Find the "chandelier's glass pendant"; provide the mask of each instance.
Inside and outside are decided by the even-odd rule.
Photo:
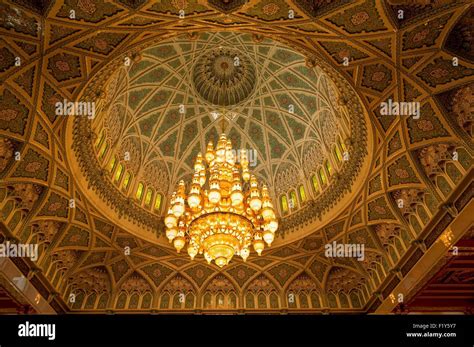
[[[251,245],[260,256],[265,246],[265,242],[269,247],[273,241],[278,224],[273,206],[266,185],[259,189],[257,179],[249,172],[248,161],[245,151],[240,151],[240,163],[236,163],[236,154],[229,139],[222,133],[215,149],[210,141],[204,157],[199,152],[194,165],[194,175],[188,193],[182,179],[170,200],[169,209],[164,221],[166,226],[166,237],[172,242],[178,253],[185,247],[192,260],[198,254],[203,254],[208,263],[214,260],[220,268],[228,264],[234,255],[240,255],[244,261],[249,257]],[[245,187],[242,181],[249,182]]]

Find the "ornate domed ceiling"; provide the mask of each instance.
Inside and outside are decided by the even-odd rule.
[[[472,97],[474,68],[471,31],[472,6],[469,1],[410,2],[364,0],[321,2],[271,0],[233,1],[140,1],[70,0],[36,3],[20,0],[0,3],[0,211],[0,240],[40,244],[37,263],[21,258],[10,259],[38,290],[43,302],[57,311],[142,312],[373,312],[380,309],[391,311],[396,304],[390,301],[396,290],[408,299],[422,282],[421,278],[413,279],[411,271],[435,246],[448,253],[450,242],[446,232],[457,232],[453,221],[464,213],[472,196]],[[211,115],[224,107],[230,113],[225,130],[237,145],[258,151],[255,169],[260,180],[270,185],[281,216],[280,241],[260,257],[250,257],[246,263],[235,260],[224,270],[177,254],[168,247],[159,230],[168,192],[177,181],[188,174],[191,157],[220,131],[220,119]],[[97,118],[60,116],[54,112],[57,101],[96,101]],[[326,258],[323,245],[334,242],[365,244],[365,259]],[[387,101],[420,102],[420,118],[380,114],[380,104]],[[347,150],[349,161],[338,159]],[[237,53],[240,65],[233,65]]]
[[[118,212],[134,217],[127,201],[133,200],[133,209],[150,221],[146,225],[163,236],[159,217],[166,213],[165,205],[180,179],[191,181],[194,161],[199,152],[204,153],[208,141],[217,142],[218,134],[225,129],[236,149],[246,150],[252,172],[263,183],[267,185],[283,219],[306,214],[308,220],[321,224],[316,218],[342,197],[353,181],[366,154],[367,140],[364,114],[355,97],[350,108],[342,105],[340,93],[334,83],[320,67],[309,64],[309,59],[287,46],[270,39],[256,38],[249,34],[218,32],[197,34],[191,41],[187,35],[155,44],[134,54],[133,65],[124,64],[114,71],[102,90],[101,109],[90,125],[94,132],[95,148],[85,146],[84,138],[88,133],[89,125],[87,119],[75,119],[74,132],[78,165],[83,167],[85,179],[98,189],[102,199],[109,200]],[[154,234],[126,225],[127,229],[152,241],[157,239]],[[299,228],[299,237],[315,229],[311,228]],[[284,223],[278,235],[282,235],[291,228]],[[350,143],[361,150],[346,151]],[[113,189],[120,193],[110,198]],[[104,178],[102,169],[109,172]],[[95,155],[99,160],[90,162]]]
[[[213,105],[230,106],[235,105],[240,103],[251,95],[255,87],[257,72],[251,58],[246,55],[244,51],[239,50],[239,46],[234,46],[238,41],[234,38],[229,40],[229,35],[224,35],[220,39],[221,44],[218,44],[219,38],[202,42],[194,48],[202,50],[192,71],[192,78],[195,90],[205,100]],[[206,43],[212,43],[211,47],[206,48]],[[240,42],[240,45],[245,45],[245,42]],[[200,37],[201,40],[206,38]],[[223,45],[227,45],[224,49]],[[232,44],[232,48],[228,47]]]

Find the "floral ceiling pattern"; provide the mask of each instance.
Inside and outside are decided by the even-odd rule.
[[[165,205],[180,179],[190,180],[196,155],[204,152],[208,141],[216,143],[220,132],[225,130],[232,141],[234,148],[244,150],[253,172],[260,181],[267,185],[275,203],[283,196],[299,191],[301,199],[293,201],[291,214],[280,206],[280,215],[293,215],[294,211],[304,207],[309,197],[314,197],[311,178],[321,169],[330,170],[320,183],[326,194],[316,194],[319,201],[328,200],[328,193],[332,192],[330,199],[334,201],[336,196],[335,183],[329,176],[336,169],[341,177],[338,183],[350,181],[357,172],[359,165],[343,165],[342,152],[352,134],[352,143],[365,149],[365,120],[353,111],[353,120],[348,120],[351,111],[340,106],[341,97],[333,83],[320,68],[309,66],[305,57],[289,48],[269,39],[256,41],[250,34],[205,33],[191,40],[181,37],[155,45],[140,52],[132,66],[123,65],[114,72],[101,92],[103,107],[91,124],[96,149],[84,147],[84,140],[89,134],[89,125],[85,119],[75,119],[73,134],[75,150],[81,167],[89,182],[102,192],[102,196],[117,206],[127,206],[128,198],[142,201],[142,191],[150,191],[149,201],[141,204],[150,206],[155,195],[160,198],[152,212],[161,217],[166,213]],[[106,179],[116,183],[114,189],[125,193],[121,198],[111,197],[109,184],[102,184],[102,167],[111,172]],[[352,162],[359,163],[366,151],[354,152]],[[210,85],[226,84],[214,91]],[[97,163],[90,163],[97,153],[99,159]],[[160,223],[155,217],[148,225]],[[222,99],[233,104],[220,105]],[[338,149],[338,158],[334,154],[333,149]],[[126,169],[126,178],[121,178]],[[117,168],[121,164],[125,169]]]

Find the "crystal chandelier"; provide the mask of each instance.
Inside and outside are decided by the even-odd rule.
[[[260,256],[266,244],[270,246],[273,240],[278,224],[273,206],[266,185],[259,189],[257,179],[249,172],[248,161],[245,151],[240,151],[240,163],[236,163],[236,156],[230,140],[222,133],[215,150],[211,141],[208,145],[204,157],[199,153],[195,161],[193,179],[187,194],[185,184],[182,179],[170,200],[169,209],[164,221],[166,226],[166,237],[172,242],[178,253],[186,246],[192,260],[198,254],[203,254],[209,264],[213,259],[220,268],[228,264],[234,255],[240,255],[244,261],[248,258],[251,245]],[[242,179],[250,184],[244,185]]]

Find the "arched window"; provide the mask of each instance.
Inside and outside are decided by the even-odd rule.
[[[105,309],[107,306],[109,299],[109,295],[105,293],[101,295],[98,302],[97,309]]]
[[[304,292],[300,292],[299,294],[299,298],[300,308],[309,308],[308,299],[307,294]]]
[[[109,172],[113,172],[115,168],[116,160],[117,159],[116,156],[114,156],[110,159],[108,167]]]
[[[246,308],[255,308],[255,302],[253,294],[249,292],[250,293],[247,293],[245,298],[246,304]]]
[[[152,301],[152,297],[150,293],[146,293],[143,297],[142,299],[141,306],[142,309],[147,309],[151,307]]]
[[[311,179],[312,179],[312,184],[315,192],[318,193],[319,193],[320,189],[319,187],[319,183],[317,178],[316,175],[313,175]]]
[[[225,308],[225,303],[224,296],[223,294],[219,292],[216,296],[215,299],[215,307],[219,309],[220,308]]]
[[[258,304],[258,308],[266,308],[267,306],[267,302],[266,297],[264,293],[260,293],[257,298]]]
[[[159,192],[158,194],[157,192],[154,205],[154,209],[156,210],[160,210],[162,198],[162,196]]]
[[[210,293],[208,292],[206,292],[203,298],[203,304],[204,308],[211,308],[212,304],[211,302],[212,298]]]
[[[160,304],[160,308],[163,309],[168,309],[169,307],[170,297],[168,293],[164,293],[161,297]]]
[[[288,211],[288,204],[287,197],[284,195],[282,195],[280,199],[281,199],[281,208],[283,213],[287,213]]]
[[[349,302],[347,297],[344,293],[340,292],[339,295],[339,300],[342,308],[348,308],[350,307]]]
[[[278,295],[276,293],[272,292],[270,295],[270,307],[275,309],[279,308],[279,302]]]
[[[288,307],[291,308],[297,308],[296,295],[294,292],[289,292],[288,295]]]
[[[139,297],[137,293],[134,293],[131,297],[128,306],[129,309],[134,309],[138,308],[139,301]]]
[[[328,293],[327,296],[328,301],[330,309],[331,308],[338,308],[338,305],[336,297],[333,293]]]
[[[352,291],[350,295],[350,296],[352,307],[356,308],[360,308],[361,306],[359,297],[355,291]]]
[[[297,197],[295,191],[291,191],[290,194],[290,198],[292,203],[292,207],[291,205],[290,208],[295,209],[297,208]]]
[[[311,293],[311,304],[313,308],[320,308],[321,306],[319,297],[315,292]]]
[[[114,177],[115,182],[119,182],[121,178],[123,171],[123,165],[121,164],[120,163],[115,174],[115,179]]]
[[[339,162],[342,161],[342,155],[340,150],[338,146],[336,144],[334,147],[334,153],[335,157]]]
[[[327,171],[329,175],[332,175],[332,167],[329,161],[330,160],[326,160],[325,164]]]
[[[303,202],[307,201],[306,200],[306,196],[305,192],[304,187],[303,185],[300,185],[299,188],[300,201]]]
[[[176,293],[173,298],[172,308],[175,309],[181,309],[183,305],[184,301],[181,298],[181,293]]]
[[[138,185],[136,193],[136,199],[140,201],[141,201],[143,195],[144,187],[143,183],[140,182]]]
[[[96,149],[100,148],[103,143],[103,142],[105,138],[105,130],[103,129],[100,134],[100,135],[97,139],[95,143],[95,145]]]
[[[327,179],[325,174],[323,168],[320,168],[319,170],[319,174],[322,184],[326,184],[327,183]]]
[[[123,291],[119,296],[116,303],[116,308],[119,309],[124,309],[126,305],[127,297],[127,296]],[[77,296],[76,299],[77,301]]]
[[[348,151],[347,150],[345,145],[343,141],[342,142],[340,138],[338,138],[338,143],[340,147],[341,147],[344,152]]]
[[[186,293],[185,304],[185,308],[192,308],[194,307],[195,297],[193,293],[188,293],[187,295]]]
[[[151,207],[151,203],[153,195],[153,190],[150,188],[148,188],[146,193],[145,200],[145,206],[149,207],[150,205]]]
[[[128,170],[125,174],[125,175],[122,185],[122,189],[126,191],[129,185],[130,181],[131,175],[129,171]]]
[[[231,292],[228,296],[228,307],[231,308],[236,308],[237,306],[237,298],[235,294]]]
[[[108,148],[108,144],[107,142],[103,142],[105,143],[103,144],[99,153],[99,158],[102,159],[103,159],[106,153],[107,153]]]

